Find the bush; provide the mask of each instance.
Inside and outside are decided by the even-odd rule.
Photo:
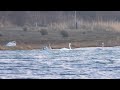
[[[86,34],[86,32],[82,32],[82,34]]]
[[[25,27],[24,26],[23,31],[27,31],[28,29],[29,28]]]
[[[43,29],[40,31],[41,35],[48,35],[48,31],[44,29]]]
[[[3,36],[0,32],[0,37]]]
[[[68,37],[69,36],[67,31],[62,31],[60,32],[63,37]]]

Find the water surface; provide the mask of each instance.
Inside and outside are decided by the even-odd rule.
[[[71,50],[20,50],[10,51],[8,50],[4,51],[0,51],[0,78],[3,79],[29,79],[27,78],[36,79],[107,79],[111,78],[115,79],[116,78],[120,78],[120,47],[106,47],[102,48],[96,47],[93,47],[89,48],[82,48]]]

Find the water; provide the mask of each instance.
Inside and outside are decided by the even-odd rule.
[[[102,48],[96,47],[92,47],[90,48],[80,48],[72,50],[18,50],[10,51],[8,50],[4,51],[0,51],[0,78],[3,79],[113,79],[111,78],[115,79],[119,78],[120,80],[120,47],[106,47]]]

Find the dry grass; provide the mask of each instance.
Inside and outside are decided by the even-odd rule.
[[[91,22],[82,20],[79,20],[77,21],[78,29],[75,30],[74,23],[74,21],[69,21],[58,23],[53,23],[50,25],[48,25],[46,30],[47,30],[49,34],[44,36],[43,36],[37,31],[38,29],[34,31],[35,30],[30,31],[28,30],[27,32],[14,30],[9,32],[4,30],[2,31],[1,29],[1,34],[3,34],[3,35],[0,39],[1,43],[4,42],[2,43],[12,40],[16,40],[20,43],[15,47],[6,47],[1,44],[0,48],[1,50],[5,50],[10,49],[8,50],[20,49],[18,50],[27,49],[25,50],[30,49],[41,48],[45,45],[49,43],[51,43],[51,47],[54,48],[59,48],[68,47],[68,43],[70,42],[72,43],[72,47],[79,47],[96,46],[101,46],[101,43],[104,42],[105,42],[105,46],[111,46],[120,45],[120,33],[117,32],[120,32],[120,22],[116,21],[104,21],[100,20],[94,21]],[[60,33],[60,31],[66,31],[69,33],[69,37],[67,38],[62,37]],[[23,42],[28,42],[24,44]]]
[[[118,31],[119,33],[120,29],[120,22],[116,21],[111,21],[113,20],[109,21],[101,21],[103,20],[99,21],[101,20],[91,21],[93,22],[82,20],[78,20],[77,23],[78,29],[81,30],[90,30],[88,31],[93,30],[91,31],[99,29],[105,29],[107,31],[112,31],[110,30],[114,31]],[[72,29],[75,29],[74,21],[67,21],[65,22],[57,23],[53,23],[47,26],[49,28],[56,30]]]

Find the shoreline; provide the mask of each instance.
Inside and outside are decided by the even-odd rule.
[[[46,46],[49,47],[49,45],[45,44],[47,45],[43,44],[19,44],[21,45],[17,45],[13,47],[3,46],[0,45],[0,50],[27,50],[40,49],[44,49],[42,48]],[[86,45],[82,44],[84,45],[81,44],[81,45],[77,43],[72,43],[71,48],[74,48],[72,49],[76,48],[80,48],[93,47],[103,47],[101,45],[97,46],[98,45]],[[69,48],[69,44],[68,46],[69,43],[63,43],[61,44],[50,44],[50,47],[53,49],[68,48]],[[111,46],[103,46],[106,47],[111,47],[120,46],[120,45],[115,45]]]

